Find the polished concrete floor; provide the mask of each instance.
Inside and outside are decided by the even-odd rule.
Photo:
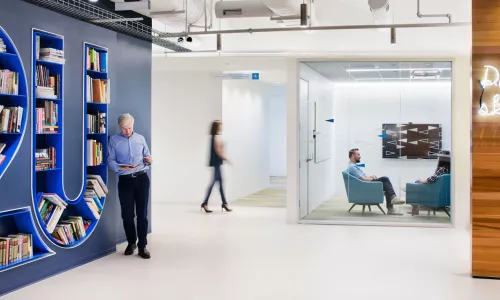
[[[470,279],[470,233],[464,230],[440,228],[376,227],[317,225],[286,225],[285,210],[276,208],[235,207],[234,213],[215,212],[209,216],[200,212],[197,204],[189,205],[153,205],[153,233],[150,237],[151,260],[142,260],[136,256],[126,257],[122,254],[125,245],[120,246],[117,253],[5,296],[2,300],[21,300],[61,298],[75,300],[119,299],[232,300],[300,300],[321,299],[364,300],[368,299],[401,300],[499,300],[500,281]]]

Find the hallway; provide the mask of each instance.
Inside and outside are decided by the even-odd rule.
[[[470,249],[468,232],[460,230],[440,229],[339,226],[285,225],[285,209],[272,208],[236,207],[233,213],[221,213],[219,209],[209,216],[201,212],[197,206],[155,204],[153,211],[153,234],[149,238],[152,260],[142,260],[136,256],[126,257],[122,254],[125,245],[121,245],[117,253],[20,290],[1,299],[10,300],[50,299],[56,290],[59,295],[72,295],[71,300],[106,299],[159,299],[192,300],[323,299],[355,300],[359,299],[412,300],[422,299],[431,300],[497,300],[500,293],[500,281],[488,280],[474,280],[468,277],[470,252],[455,249]]]

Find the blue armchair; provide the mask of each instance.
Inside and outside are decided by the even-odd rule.
[[[363,181],[351,175],[345,169],[342,173],[344,180],[345,187],[348,198],[348,202],[353,204],[348,212],[349,212],[357,205],[363,205],[363,215],[365,210],[365,206],[369,206],[368,207],[371,212],[371,207],[372,205],[376,206],[385,214],[384,210],[379,205],[384,202],[384,197],[383,186],[382,182],[371,182]]]
[[[418,205],[428,209],[428,216],[430,216],[430,212],[432,209],[435,215],[436,210],[444,210],[447,215],[450,216],[448,209],[450,205],[451,201],[450,188],[451,190],[450,181],[450,174],[445,174],[440,176],[432,183],[423,184],[419,183],[406,183],[406,204]]]

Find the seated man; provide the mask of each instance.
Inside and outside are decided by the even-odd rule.
[[[377,178],[375,175],[369,176],[366,175],[356,163],[360,163],[361,156],[360,155],[359,149],[356,148],[349,151],[349,158],[350,160],[348,169],[348,173],[353,176],[363,181],[377,181],[383,183],[383,190],[385,194],[386,200],[386,206],[388,211],[388,215],[403,215],[400,213],[396,213],[394,209],[393,205],[398,204],[402,204],[405,202],[399,199],[398,199],[389,178],[383,177]]]

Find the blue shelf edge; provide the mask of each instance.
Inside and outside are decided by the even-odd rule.
[[[17,232],[12,232],[11,234],[23,233],[32,235],[33,247],[33,257],[28,258],[20,261],[15,262],[5,266],[0,266],[0,272],[2,272],[45,258],[56,254],[43,242],[36,228],[35,221],[33,218],[32,212],[30,207],[22,207],[20,208],[14,209],[0,212],[0,218],[13,217],[17,228]],[[35,249],[39,250],[35,254]]]

